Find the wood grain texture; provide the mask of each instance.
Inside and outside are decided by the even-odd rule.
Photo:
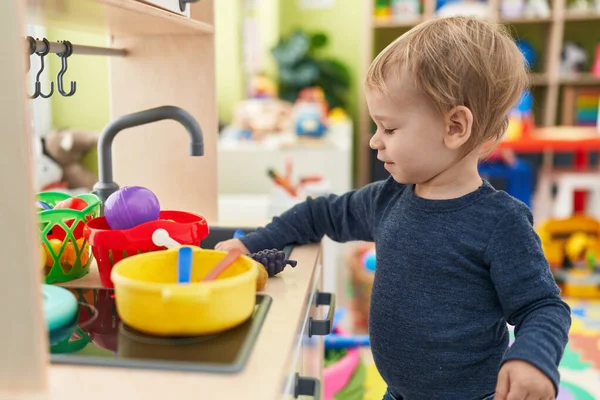
[[[171,105],[183,108],[196,118],[203,130],[205,155],[201,157],[189,157],[190,136],[180,123],[168,120],[129,129],[120,133],[113,142],[113,156],[114,178],[119,185],[139,185],[149,188],[159,197],[162,210],[178,210],[199,213],[209,221],[217,221],[217,176],[216,169],[217,115],[214,70],[214,44],[211,36],[166,36],[162,37],[118,37],[114,39],[115,46],[130,49],[130,55],[125,58],[111,58],[110,63],[111,87],[111,116],[115,117],[164,105]]]
[[[23,391],[39,392],[47,386],[47,340],[45,334],[46,329],[42,311],[41,278],[39,237],[34,210],[33,169],[25,88],[25,59],[22,46],[23,18],[22,2],[16,0],[3,1],[0,17],[0,34],[4,43],[4,53],[10,55],[0,65],[0,84],[2,88],[0,99],[0,118],[3,128],[0,137],[0,155],[3,166],[0,170],[0,180],[4,192],[0,199],[0,218],[3,228],[0,232],[0,251],[2,258],[0,265],[0,322],[0,398],[11,399],[14,392]]]

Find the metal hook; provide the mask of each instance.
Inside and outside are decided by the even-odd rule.
[[[29,57],[27,57],[27,72],[29,71],[31,67],[30,56],[33,55],[36,49],[36,42],[34,38],[30,36],[27,36],[27,40],[29,45]]]
[[[49,41],[45,38],[42,39],[46,46],[46,50],[37,52],[35,53],[40,56],[41,68],[37,74],[36,77],[36,84],[37,82],[41,88],[41,82],[40,84],[39,79],[41,75],[44,70],[44,58],[50,51],[50,45]],[[54,89],[54,83],[50,82],[51,89],[49,94],[46,95],[40,92],[39,95],[44,98],[48,98],[53,95]]]
[[[71,55],[73,50],[71,42],[64,40],[66,41],[60,41],[66,46],[66,51],[62,53],[57,53],[57,56],[61,57],[61,68],[57,76],[57,82],[58,90],[61,95],[66,97],[71,96],[75,93],[76,89],[76,82],[71,81],[70,86],[70,92],[68,93],[64,91],[63,84],[62,80],[64,75],[67,70],[67,58]]]
[[[37,80],[36,78],[36,82],[34,84],[34,93],[31,95],[27,95],[31,99],[35,99],[40,96],[41,88],[41,84]],[[36,48],[36,40],[29,36],[28,35],[27,39],[29,43],[30,56],[34,53]],[[30,57],[28,59],[28,67],[27,71],[29,71],[31,67]]]

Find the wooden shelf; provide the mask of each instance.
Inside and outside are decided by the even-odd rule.
[[[571,11],[567,10],[564,17],[565,21],[575,21],[596,20],[600,20],[600,13],[593,11]]]
[[[418,17],[418,18],[405,21],[397,21],[392,18],[387,19],[377,18],[373,18],[373,26],[376,28],[410,28],[424,21],[424,17]]]
[[[48,28],[56,28],[95,33],[101,33],[119,36],[179,35],[214,34],[214,27],[209,24],[192,19],[134,0],[27,0],[27,23],[43,25]]]
[[[600,76],[597,76],[590,73],[581,73],[579,74],[575,74],[567,76],[561,76],[559,79],[559,83],[566,86],[573,86],[596,85],[600,85]]]
[[[374,28],[410,28],[427,19],[422,16],[415,19],[403,21],[397,21],[391,17],[387,19],[377,18],[373,18],[373,24]],[[553,17],[551,16],[545,18],[541,17],[528,17],[524,16],[522,17],[500,17],[499,22],[506,24],[526,24],[545,23],[549,23],[553,21]],[[592,17],[587,19],[593,19]]]
[[[523,16],[521,17],[500,17],[499,22],[506,24],[526,24],[545,23],[549,23],[553,20],[552,16],[546,17],[547,18],[539,17],[529,17]]]
[[[530,79],[530,85],[535,86],[541,86],[548,85],[550,81],[549,77],[547,74],[543,73],[533,73],[529,75]]]

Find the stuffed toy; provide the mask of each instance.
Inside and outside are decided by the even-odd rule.
[[[240,132],[246,132],[249,138],[256,141],[260,141],[270,134],[278,134],[289,130],[291,119],[292,104],[278,99],[246,99],[235,106],[232,125]]]
[[[91,191],[98,179],[96,174],[84,167],[82,163],[83,157],[92,150],[96,148],[98,137],[95,133],[72,130],[59,130],[49,133],[45,138],[45,153],[59,165],[63,171],[63,175],[62,180],[66,182],[69,189],[85,188]]]
[[[61,180],[63,175],[63,171],[61,167],[43,152],[43,144],[40,138],[34,136],[32,141],[33,145],[35,165],[35,191],[38,192],[50,190],[54,190],[55,188],[60,187],[62,183]]]
[[[560,72],[565,75],[583,72],[586,68],[588,58],[584,48],[580,45],[576,43],[572,42],[565,42],[561,53],[561,57]]]

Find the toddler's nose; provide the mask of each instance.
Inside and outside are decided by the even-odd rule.
[[[382,141],[380,140],[380,136],[377,132],[370,138],[369,143],[369,145],[371,149],[376,150],[382,150],[384,147]]]

